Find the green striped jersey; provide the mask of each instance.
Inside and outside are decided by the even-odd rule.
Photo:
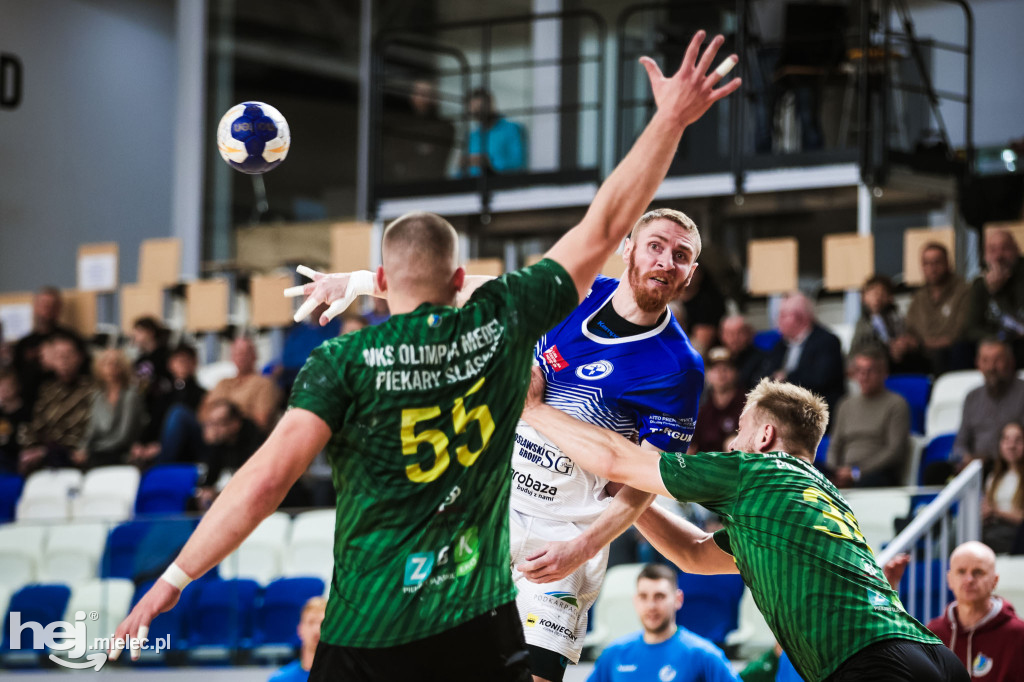
[[[732,554],[756,604],[802,677],[809,682],[823,680],[848,658],[871,643],[888,638],[902,638],[925,643],[940,643],[925,627],[906,613],[896,593],[890,588],[849,507],[836,488],[809,463],[784,453],[753,454],[733,452],[686,455],[664,452],[659,466],[666,488],[677,500],[698,502],[721,516],[724,528],[715,540]]]
[[[515,430],[529,383],[533,345],[539,336],[572,310],[579,298],[572,279],[557,262],[546,259],[531,267],[507,274],[480,287],[462,309],[424,304],[411,313],[395,315],[383,324],[325,342],[310,357],[295,381],[289,407],[307,409],[322,418],[333,431],[327,450],[337,497],[334,574],[321,639],[336,646],[380,648],[397,645],[440,633],[515,598],[509,565],[508,512],[510,463]]]

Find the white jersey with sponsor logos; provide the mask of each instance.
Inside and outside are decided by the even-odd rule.
[[[693,434],[703,382],[703,362],[676,320],[669,313],[655,329],[622,338],[610,338],[590,331],[588,324],[613,295],[619,280],[599,277],[585,300],[570,315],[540,339],[534,352],[547,381],[545,402],[581,420],[615,431],[635,442],[648,441],[664,451],[686,452]],[[519,422],[512,462],[512,509],[528,515],[572,522],[589,522],[600,514],[607,502],[604,490],[607,480],[586,472],[529,425]]]

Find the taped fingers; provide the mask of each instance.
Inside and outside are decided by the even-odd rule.
[[[304,265],[299,265],[295,268],[297,273],[314,280],[317,276],[323,274]]]
[[[716,78],[716,82],[724,77],[735,67],[738,62],[738,57],[735,55],[730,55],[716,68],[713,74]]]
[[[296,312],[293,319],[297,322],[301,322],[305,318],[311,314],[320,303],[320,302],[311,296],[305,300]]]

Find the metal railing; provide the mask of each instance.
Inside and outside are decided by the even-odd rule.
[[[900,596],[909,613],[925,623],[940,614],[946,602],[949,555],[954,548],[966,541],[980,539],[981,521],[980,505],[982,494],[983,467],[980,461],[973,461],[926,506],[916,513],[912,521],[877,555],[878,563],[883,566],[899,554],[908,553],[912,557],[900,587]]]

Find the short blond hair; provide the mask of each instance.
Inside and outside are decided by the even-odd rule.
[[[96,377],[102,377],[100,370],[101,366],[106,362],[113,362],[117,368],[119,384],[121,388],[127,388],[131,382],[132,374],[132,365],[123,351],[111,348],[103,351],[96,356],[93,361],[93,372]]]
[[[661,219],[668,220],[682,227],[693,236],[695,249],[694,260],[700,255],[702,245],[699,231],[694,221],[683,212],[668,208],[661,208],[648,211],[635,223],[630,233],[629,238],[632,242],[643,228],[654,221]]]
[[[826,430],[829,420],[829,411],[826,401],[820,396],[802,387],[789,383],[764,378],[748,393],[744,411],[755,410],[768,417],[778,431],[782,441],[792,447],[797,447],[806,452],[813,454]]]
[[[317,596],[309,599],[304,605],[299,618],[305,617],[307,613],[313,610],[326,611],[327,600],[323,597]]]

